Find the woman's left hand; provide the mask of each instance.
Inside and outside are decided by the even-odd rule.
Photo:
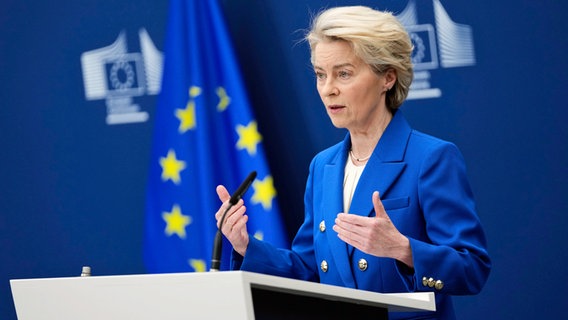
[[[372,196],[373,205],[376,213],[376,217],[365,217],[353,214],[343,213],[338,213],[333,229],[338,235],[341,240],[364,252],[375,256],[388,257],[399,260],[412,268],[413,264],[412,254],[408,238],[399,232],[388,216],[380,199],[379,192],[375,191]]]

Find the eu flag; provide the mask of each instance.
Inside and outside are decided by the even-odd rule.
[[[171,0],[170,4],[164,55],[164,64],[162,86],[156,109],[147,194],[144,248],[144,260],[149,273],[207,271],[210,267],[213,243],[217,229],[214,214],[221,204],[214,190],[218,184],[224,184],[232,193],[252,171],[257,171],[257,177],[244,197],[249,217],[248,232],[277,246],[288,246],[288,240],[279,212],[273,180],[266,161],[258,125],[251,110],[221,10],[216,0]],[[231,245],[224,238],[221,271],[229,268]]]

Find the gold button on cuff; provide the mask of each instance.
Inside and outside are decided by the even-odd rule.
[[[442,281],[441,280],[437,280],[435,283],[435,289],[440,290],[442,289],[444,285]]]
[[[322,220],[319,225],[319,229],[322,233],[323,232],[326,230],[325,222],[326,221]]]
[[[364,259],[360,259],[358,262],[358,266],[359,270],[364,271],[368,268],[368,264],[366,260]]]
[[[433,278],[429,278],[427,284],[428,282],[428,286],[431,288],[433,288],[435,284],[435,280]]]
[[[424,276],[422,279],[422,282],[423,286],[427,286],[428,284],[428,278]]]
[[[327,272],[328,270],[328,264],[326,260],[323,260],[320,265],[320,267],[323,272]]]

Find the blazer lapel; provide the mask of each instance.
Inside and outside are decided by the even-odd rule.
[[[329,164],[325,165],[324,172],[325,191],[322,196],[322,211],[324,215],[325,223],[329,230],[326,234],[336,266],[338,272],[346,287],[356,288],[354,279],[351,270],[348,245],[337,237],[337,233],[330,228],[335,224],[335,219],[338,213],[343,212],[343,186],[344,168],[349,148],[349,134],[344,141],[343,146],[335,157]]]
[[[381,198],[386,194],[403,171],[406,165],[404,161],[404,155],[411,131],[410,127],[402,115],[400,111],[397,111],[378,143],[362,174],[353,196],[350,208],[349,213],[365,216],[370,216],[374,213],[374,209],[372,201],[372,192],[379,191]],[[351,255],[354,249],[349,245],[348,251]]]
[[[374,211],[372,200],[372,194],[375,190],[380,192],[381,196],[385,195],[403,171],[406,165],[403,160],[411,130],[399,109],[395,114],[376,147],[363,172],[355,191],[351,204],[350,213],[366,216],[370,216]],[[348,133],[338,153],[330,163],[325,165],[324,174],[325,191],[322,196],[323,202],[321,206],[326,226],[330,229],[335,223],[335,219],[338,213],[343,211],[343,189],[344,171],[350,145],[350,136]],[[352,271],[350,257],[354,249],[338,238],[336,232],[327,232],[327,237],[338,272],[346,287],[356,288],[357,286]]]

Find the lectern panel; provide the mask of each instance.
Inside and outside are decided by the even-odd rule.
[[[388,319],[388,308],[383,308],[360,304],[296,294],[281,292],[260,288],[252,288],[253,307],[256,320],[303,320],[326,319],[349,319],[352,317],[359,319]]]

